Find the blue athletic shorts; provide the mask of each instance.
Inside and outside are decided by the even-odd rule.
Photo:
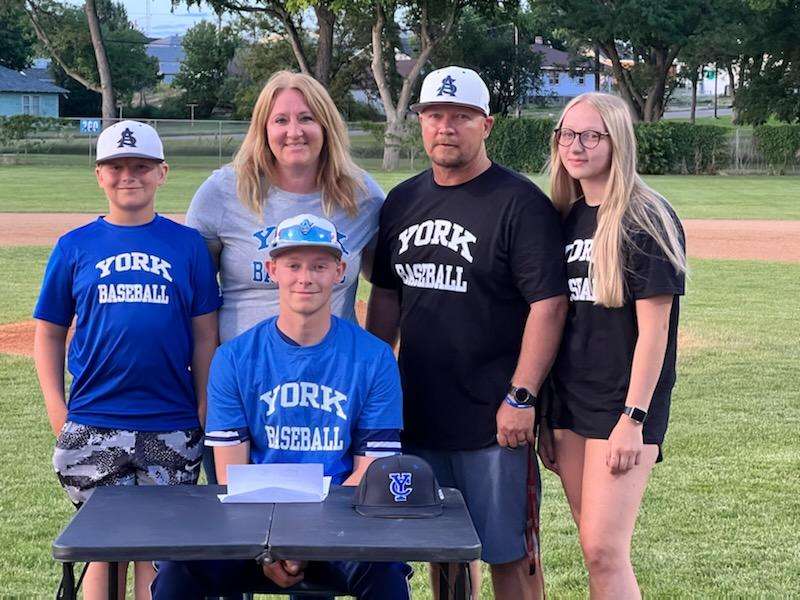
[[[419,456],[431,464],[440,486],[457,488],[463,495],[472,520],[482,544],[482,560],[490,564],[501,564],[515,561],[526,556],[527,488],[528,458],[531,451],[530,446],[521,446],[515,449],[495,445],[477,450],[453,451],[428,450],[404,443],[402,452]]]

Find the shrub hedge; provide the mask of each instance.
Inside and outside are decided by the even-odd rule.
[[[757,146],[767,162],[771,171],[782,174],[789,164],[797,162],[800,157],[800,125],[782,125],[776,126],[762,125],[754,128],[754,136]]]
[[[683,122],[662,121],[657,123],[640,123],[635,125],[638,148],[638,161],[639,171],[644,174],[689,173],[695,174],[714,173],[728,160],[727,128],[710,125],[694,125]],[[550,119],[531,119],[497,118],[493,131],[487,142],[487,150],[492,159],[513,169],[525,172],[539,172],[545,167],[549,154],[550,141],[555,122]]]
[[[490,158],[495,161],[514,170],[531,173],[541,171],[545,166],[549,157],[550,140],[555,123],[552,119],[508,118],[497,117],[495,121],[493,130],[487,141],[487,151]]]
[[[638,149],[638,167],[641,174],[665,174],[669,173],[688,174],[715,174],[720,167],[729,161],[729,152],[727,138],[729,132],[726,128],[713,125],[697,125],[686,122],[670,121],[660,121],[656,123],[639,123],[635,125]]]

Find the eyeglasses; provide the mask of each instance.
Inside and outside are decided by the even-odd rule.
[[[577,132],[567,128],[557,128],[554,132],[556,143],[567,148],[572,145],[577,136],[581,145],[585,149],[592,149],[598,146],[603,137],[608,137],[610,133],[604,132],[600,132],[593,130],[586,130],[581,132]]]

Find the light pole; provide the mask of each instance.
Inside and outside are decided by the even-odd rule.
[[[717,108],[718,110],[718,79],[717,64],[715,61],[714,70],[714,118],[717,119],[718,115]]]

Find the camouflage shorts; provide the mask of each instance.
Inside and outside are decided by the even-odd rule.
[[[112,485],[162,485],[195,484],[198,479],[203,447],[203,434],[199,428],[169,432],[146,432],[94,427],[68,421],[60,432],[53,455],[53,465],[61,484],[74,504],[78,507],[87,500],[96,487]]]

